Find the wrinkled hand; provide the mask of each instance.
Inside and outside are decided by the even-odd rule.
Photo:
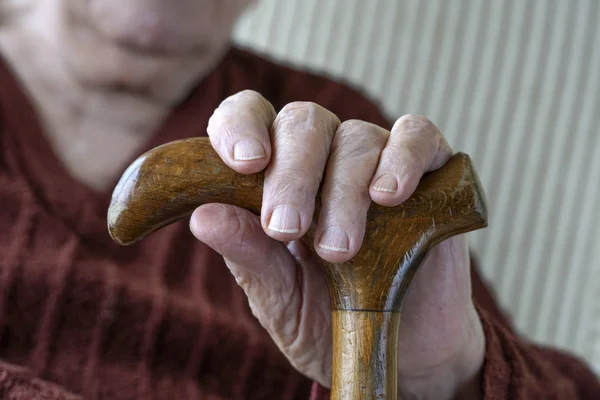
[[[313,218],[316,193],[322,181],[322,203],[315,239],[315,249],[319,257],[331,262],[344,262],[358,253],[365,233],[366,215],[372,201],[384,206],[396,206],[410,197],[424,173],[441,167],[451,156],[452,150],[436,126],[423,117],[408,115],[397,120],[391,131],[363,121],[353,120],[342,122],[331,112],[314,103],[299,102],[286,105],[278,114],[270,103],[256,92],[244,91],[225,99],[210,119],[208,130],[211,143],[224,162],[239,173],[256,173],[266,168],[262,209],[259,217],[244,209],[222,204],[204,204],[193,213],[190,223],[193,234],[222,255],[235,278],[247,295],[252,311],[293,365],[302,373],[327,387],[331,386],[332,341],[331,326],[331,307],[325,277],[314,257],[299,239],[306,233]],[[403,307],[399,348],[399,393],[438,398],[450,397],[477,374],[483,362],[484,341],[480,322],[471,300],[468,247],[464,235],[450,238],[433,249],[413,280]]]

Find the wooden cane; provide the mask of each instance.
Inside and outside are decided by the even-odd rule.
[[[397,399],[397,370],[400,312],[409,283],[431,247],[448,237],[487,226],[486,200],[481,185],[469,157],[458,152],[441,168],[424,176],[413,195],[399,207],[384,207],[372,203],[367,216],[366,234],[360,251],[348,262],[333,264],[321,260],[321,266],[326,273],[332,306],[333,356],[331,398],[336,400]],[[193,138],[173,142],[156,148],[139,157],[124,173],[114,191],[107,218],[110,235],[118,244],[129,245],[166,225],[190,215],[193,210],[204,203],[224,203],[238,206],[260,214],[264,174],[243,175],[235,172],[222,162],[206,138]],[[312,251],[316,224],[316,218],[303,240]],[[319,216],[320,198],[318,194],[314,216]]]

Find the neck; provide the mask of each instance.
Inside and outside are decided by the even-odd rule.
[[[190,89],[211,70],[219,59],[225,46],[212,54],[144,55],[121,48],[82,28],[81,32],[62,32],[58,15],[50,25],[46,16],[43,26],[33,13],[8,26],[0,27],[0,51],[15,71],[39,115],[46,136],[59,159],[73,176],[93,189],[104,190],[126,166],[125,162],[145,144],[161,125],[174,106],[189,93]]]

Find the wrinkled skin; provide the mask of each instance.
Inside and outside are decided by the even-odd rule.
[[[316,104],[300,102],[288,104],[277,115],[271,104],[258,93],[245,91],[226,99],[211,117],[208,130],[212,145],[227,165],[241,173],[253,173],[266,168],[263,204],[260,217],[234,206],[214,204],[204,205],[194,212],[190,224],[195,236],[223,255],[232,273],[247,295],[253,312],[297,369],[326,386],[330,386],[332,354],[330,304],[325,278],[316,261],[299,238],[308,230],[313,214],[316,193],[323,179],[322,202],[314,244],[318,256],[330,262],[344,262],[359,250],[364,234],[367,209],[372,201],[385,206],[397,206],[412,194],[423,174],[441,167],[451,156],[452,150],[436,126],[422,116],[407,115],[397,120],[390,132],[367,122],[356,120],[341,122],[334,114]],[[483,360],[483,344],[480,324],[471,300],[470,292],[468,248],[465,235],[447,240],[433,249],[411,285],[402,313],[399,367],[401,391],[407,394],[433,390],[431,398],[443,398],[442,392],[450,393],[458,387],[444,387],[448,381],[459,385],[475,375]]]
[[[251,0],[0,0],[0,51],[18,74],[32,97],[43,122],[49,142],[67,170],[81,182],[98,191],[106,191],[126,166],[127,161],[140,152],[145,143],[160,126],[172,109],[218,62],[228,47],[234,22]]]
[[[306,232],[313,213],[315,193],[322,179],[324,184],[316,241],[317,256],[329,261],[347,261],[357,252],[363,238],[366,212],[372,201],[387,207],[399,204],[411,195],[423,173],[442,167],[452,151],[437,127],[423,117],[408,115],[397,120],[391,132],[360,120],[340,122],[331,112],[313,103],[290,103],[277,114],[269,102],[256,92],[241,92],[225,100],[211,118],[208,131],[212,144],[226,164],[241,173],[253,173],[267,168],[261,217],[228,205],[210,204],[196,209],[189,223],[194,235],[223,255],[234,277],[246,293],[253,312],[291,362],[302,373],[324,385],[330,386],[332,354],[330,304],[323,274],[299,238]],[[46,135],[59,158],[76,179],[101,192],[123,171],[125,162],[143,146],[182,97],[216,64],[228,46],[232,25],[251,0],[5,0],[0,5],[0,49],[28,89],[43,122]],[[444,399],[460,394],[473,398],[481,396],[477,378],[483,362],[485,344],[481,324],[471,299],[467,239],[458,235],[436,246],[413,280],[403,309],[399,350],[399,391],[403,397]]]

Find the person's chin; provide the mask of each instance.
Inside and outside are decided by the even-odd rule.
[[[186,29],[183,25],[167,19],[153,19],[149,22],[145,18],[126,18],[118,22],[112,20],[102,23],[104,21],[96,21],[89,19],[87,23],[87,30],[91,30],[96,41],[130,54],[139,56],[158,57],[180,57],[190,53],[205,52],[209,47],[206,40],[201,33],[190,29]]]

